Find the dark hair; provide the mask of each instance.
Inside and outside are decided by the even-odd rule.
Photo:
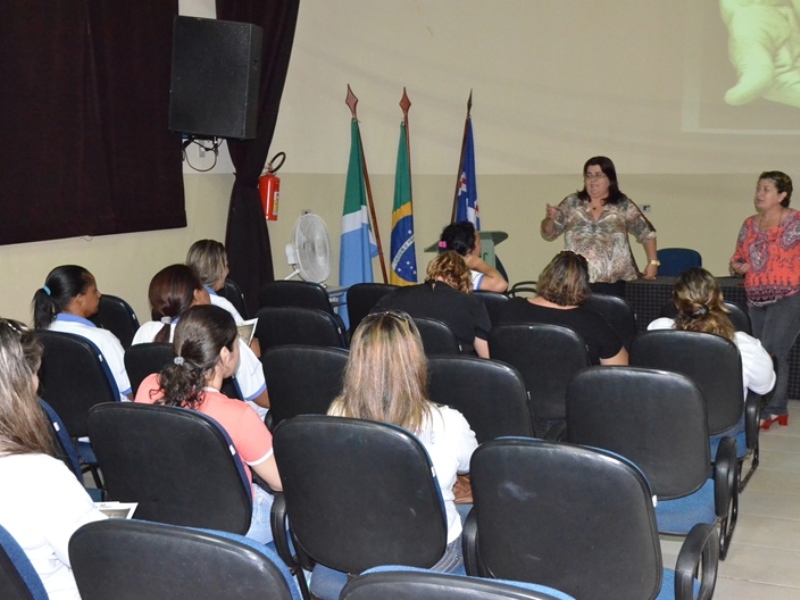
[[[176,327],[173,345],[176,359],[165,367],[159,374],[159,383],[163,398],[157,402],[161,404],[191,408],[197,408],[202,402],[202,392],[209,374],[220,360],[220,353],[224,347],[233,352],[238,334],[234,319],[225,309],[212,305],[202,305],[189,308],[183,315]]]
[[[476,231],[474,226],[469,220],[452,223],[444,228],[440,236],[440,241],[438,247],[439,254],[446,251],[454,251],[460,255],[465,256],[471,252],[475,247],[476,243]]]
[[[203,289],[203,285],[191,268],[183,264],[174,264],[159,271],[151,280],[148,292],[148,296],[151,307],[151,316],[154,321],[172,320],[182,316],[192,305],[194,301],[194,291]],[[154,340],[158,342],[165,342],[169,340],[170,324],[166,322],[164,327],[159,331]]]
[[[591,290],[589,285],[588,264],[586,258],[579,254],[566,250],[558,253],[544,269],[538,279],[536,289],[537,295],[560,306],[578,306],[584,303],[591,294]]]
[[[673,301],[677,311],[675,322],[675,329],[717,334],[734,342],[735,328],[728,315],[729,309],[724,305],[723,296],[716,279],[711,273],[700,267],[695,267],[682,272],[675,281],[673,293]]]
[[[39,329],[46,329],[60,312],[63,312],[72,300],[81,293],[85,293],[87,289],[95,280],[91,273],[83,267],[72,265],[64,265],[53,269],[47,276],[44,286],[35,291],[32,301],[34,328]]]
[[[601,170],[609,180],[609,186],[608,197],[605,201],[609,204],[617,204],[625,198],[618,185],[616,170],[614,164],[610,158],[603,156],[595,156],[586,161],[583,168],[584,176],[590,166],[599,166]],[[578,197],[582,200],[589,201],[589,196],[585,183],[583,189],[578,192]]]
[[[221,279],[227,265],[227,255],[224,245],[216,240],[206,239],[194,242],[187,253],[186,264],[194,270],[203,285],[212,285]]]
[[[760,174],[759,181],[766,179],[772,180],[779,194],[786,192],[786,196],[780,203],[784,208],[789,206],[793,190],[792,180],[788,175],[780,171],[765,171]]]

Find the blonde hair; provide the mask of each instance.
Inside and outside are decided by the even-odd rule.
[[[414,433],[419,432],[430,415],[431,404],[427,396],[428,371],[426,358],[419,333],[412,319],[406,313],[390,311],[367,315],[357,328],[351,342],[350,355],[344,374],[343,392],[332,404],[328,412],[332,415],[388,422],[402,427]]]
[[[203,285],[211,285],[216,283],[221,279],[227,265],[227,256],[225,248],[223,244],[215,240],[206,239],[197,241],[191,246],[187,254],[186,263],[195,273],[198,277]]]
[[[734,340],[735,329],[728,315],[729,311],[723,302],[723,296],[716,280],[708,271],[700,267],[696,267],[683,272],[676,280],[673,292],[673,301],[677,310],[677,315],[675,321],[675,329],[717,334],[730,340]]]
[[[470,270],[463,257],[454,251],[447,251],[440,254],[430,262],[427,268],[426,281],[441,281],[463,293],[472,293],[472,287]]]
[[[39,365],[41,354],[41,346],[26,327],[17,321],[0,318],[0,454],[16,454],[39,453],[55,455],[53,439],[49,424],[39,403],[33,379],[33,368]]]

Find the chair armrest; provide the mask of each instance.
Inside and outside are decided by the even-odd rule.
[[[466,574],[472,576],[480,576],[480,571],[477,547],[477,538],[478,534],[477,527],[477,510],[473,507],[468,514],[463,527],[462,536],[462,551],[464,559]]]
[[[745,436],[747,449],[752,450],[758,446],[758,440],[760,425],[760,418],[762,401],[762,397],[749,391],[748,393],[744,408],[745,428]]]
[[[272,413],[271,411],[267,411],[267,413],[265,416],[264,421],[265,425],[270,432],[273,432],[275,426],[273,422]]]
[[[704,524],[698,524],[693,527],[684,541],[677,559],[675,570],[675,600],[707,600],[712,598],[716,582],[719,558],[719,537],[715,526]],[[701,588],[699,594],[695,599],[694,592],[694,577],[699,570]]]
[[[556,423],[549,425],[543,437],[546,441],[559,442],[564,438],[567,429],[567,425],[565,421],[561,421]]]
[[[287,566],[294,572],[300,566],[296,556],[295,557],[290,547],[286,526],[287,520],[285,496],[281,493],[275,493],[270,516],[271,527],[276,551]]]
[[[736,440],[732,437],[726,436],[720,440],[715,459],[714,468],[715,492],[715,508],[717,516],[723,516],[727,514],[729,504],[737,491],[737,474],[738,464],[736,456],[737,452]]]

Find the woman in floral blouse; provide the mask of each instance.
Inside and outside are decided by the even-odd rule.
[[[584,166],[584,188],[579,192],[569,195],[557,207],[547,204],[546,215],[541,224],[541,235],[550,242],[564,232],[566,249],[582,255],[587,258],[592,291],[621,296],[624,290],[624,282],[637,279],[639,275],[630,247],[628,233],[632,234],[644,245],[649,262],[644,271],[644,278],[652,280],[656,277],[658,266],[655,229],[638,208],[618,187],[616,172],[613,162],[608,157],[596,156],[588,160]]]

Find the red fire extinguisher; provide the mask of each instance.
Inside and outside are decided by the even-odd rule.
[[[277,220],[279,199],[280,181],[276,174],[283,164],[286,156],[284,152],[279,152],[268,162],[266,173],[259,178],[259,190],[262,206],[266,220]],[[272,165],[279,159],[281,161],[275,166]]]

